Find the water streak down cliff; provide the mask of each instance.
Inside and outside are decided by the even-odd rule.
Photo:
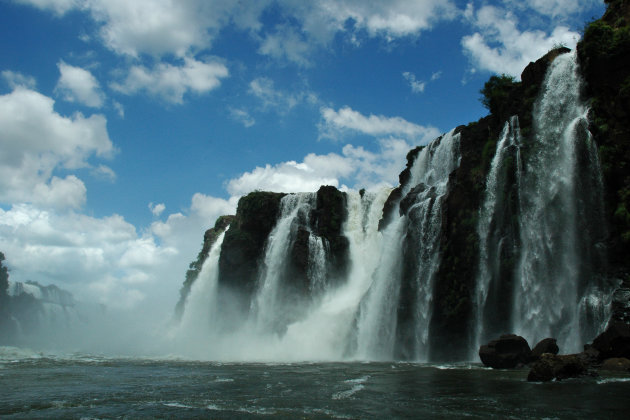
[[[184,307],[182,322],[174,336],[196,357],[235,360],[458,360],[474,358],[478,344],[501,333],[516,332],[533,342],[549,335],[557,338],[563,352],[576,350],[595,337],[609,318],[613,283],[606,278],[607,215],[604,206],[602,176],[595,142],[589,131],[588,108],[581,97],[581,82],[576,54],[561,48],[529,66],[523,74],[523,82],[509,84],[510,105],[471,125],[458,127],[427,145],[411,151],[397,189],[369,192],[341,191],[325,186],[315,193],[287,194],[256,192],[242,198],[229,229],[211,249]]]

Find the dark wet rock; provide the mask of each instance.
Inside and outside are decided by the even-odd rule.
[[[221,286],[237,289],[247,295],[253,292],[257,278],[259,264],[263,256],[265,243],[269,234],[276,223],[282,198],[285,194],[255,191],[243,197],[239,201],[235,218],[225,236],[219,261],[219,282]]]
[[[624,282],[620,287],[615,290],[612,301],[611,308],[612,313],[611,318],[615,320],[630,324],[630,282]]]
[[[180,290],[180,297],[176,305],[174,315],[176,320],[180,319],[183,313],[185,305],[193,283],[195,282],[207,257],[212,246],[220,236],[234,220],[235,216],[229,215],[219,216],[214,225],[215,226],[205,231],[202,248],[197,257],[197,259],[189,264],[189,268],[186,273],[185,280]]]
[[[540,85],[544,80],[549,65],[557,56],[572,51],[568,48],[564,47],[560,47],[552,50],[536,61],[535,62],[531,62],[526,67],[521,74],[521,79],[524,85]]]
[[[626,358],[610,358],[605,360],[602,364],[600,368],[601,370],[626,372],[630,371],[630,360]]]
[[[534,382],[544,382],[554,380],[560,380],[579,377],[589,375],[588,364],[583,361],[578,355],[555,355],[546,353],[541,356],[539,360],[532,364],[527,380]]]
[[[592,343],[592,347],[599,351],[599,359],[601,360],[618,357],[630,358],[630,325],[617,321],[612,321],[603,333],[598,336]]]
[[[400,202],[400,207],[399,211],[401,216],[408,213],[409,209],[417,202],[418,196],[426,191],[428,187],[424,183],[420,183],[414,187],[409,192]],[[435,200],[436,195],[434,187],[427,195],[431,198]]]
[[[559,350],[556,339],[552,338],[546,338],[542,340],[532,349],[531,360],[535,361],[539,359],[543,354],[548,353],[556,355],[558,354]]]
[[[589,344],[585,344],[583,352],[577,355],[586,363],[590,365],[596,365],[600,360],[600,352],[591,345]]]
[[[497,369],[506,369],[513,368],[524,365],[529,362],[531,355],[531,350],[526,340],[520,336],[512,334],[501,335],[499,339],[490,341],[489,343],[480,347],[479,354],[481,360],[484,365]]]

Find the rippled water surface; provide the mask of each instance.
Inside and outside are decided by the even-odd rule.
[[[252,418],[256,417],[283,418],[462,418],[626,418],[630,409],[630,378],[618,375],[541,384],[526,382],[527,371],[496,371],[469,364],[443,366],[405,363],[222,363],[156,359],[107,358],[81,355],[53,357],[4,349],[0,363],[0,418]]]

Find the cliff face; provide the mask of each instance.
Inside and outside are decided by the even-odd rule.
[[[215,223],[214,227],[209,229],[205,232],[201,250],[198,255],[196,260],[190,263],[189,268],[186,273],[185,280],[180,290],[180,297],[176,305],[174,314],[176,320],[181,319],[187,299],[189,295],[192,285],[197,279],[201,271],[203,265],[207,258],[209,251],[216,241],[219,235],[227,229],[229,225],[233,222],[235,216],[226,215],[218,218]]]

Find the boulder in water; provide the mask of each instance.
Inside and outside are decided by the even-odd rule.
[[[539,360],[542,354],[549,353],[554,355],[558,355],[559,349],[555,338],[545,338],[538,343],[532,350],[531,356],[531,360],[534,361]]]
[[[601,366],[601,370],[614,371],[626,372],[630,371],[630,360],[626,358],[611,358],[605,360]]]
[[[513,368],[527,364],[531,356],[531,350],[526,340],[520,336],[512,334],[501,335],[499,339],[490,341],[489,343],[480,347],[479,352],[480,359],[484,365],[497,369],[506,369]]]
[[[596,337],[591,346],[598,351],[600,360],[608,359],[609,358],[622,357],[630,359],[630,325],[617,321],[612,321],[603,333]]]
[[[543,382],[550,381],[555,379],[559,380],[584,376],[589,374],[587,363],[577,355],[557,355],[546,353],[541,355],[540,359],[533,364],[528,375],[527,380],[533,382]]]

